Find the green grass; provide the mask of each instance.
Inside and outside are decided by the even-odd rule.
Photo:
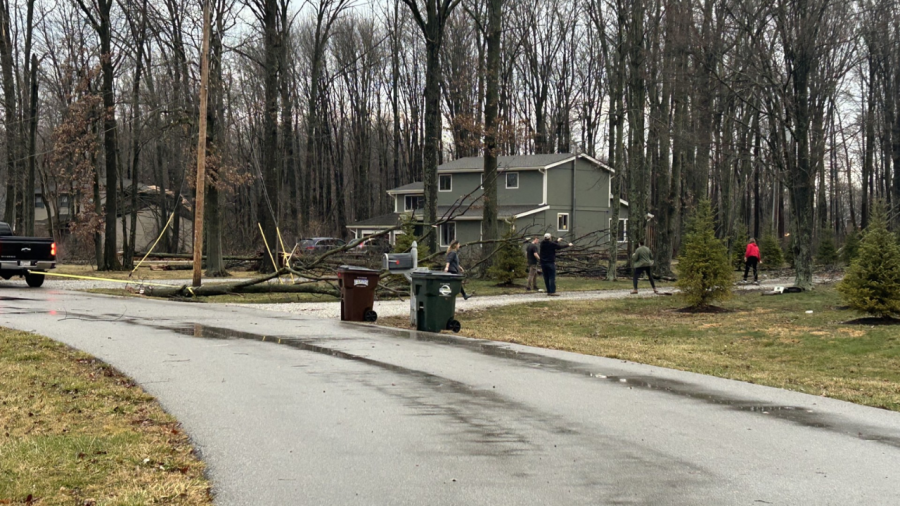
[[[0,428],[0,504],[68,505],[73,504],[115,504],[126,505],[159,504],[210,505],[209,484],[203,475],[205,465],[197,459],[187,437],[173,418],[164,412],[154,399],[115,370],[85,354],[70,349],[49,339],[21,332],[0,328]]]
[[[842,303],[832,287],[819,287],[813,292],[764,297],[757,293],[737,292],[735,298],[720,305],[734,311],[726,314],[692,314],[675,312],[685,304],[676,296],[597,301],[552,301],[501,307],[459,314],[463,335],[621,359],[746,381],[818,395],[822,395],[892,410],[900,410],[900,327],[850,325],[843,323],[863,315],[838,308]],[[405,318],[381,318],[378,322],[404,328],[409,324]]]
[[[594,278],[570,277],[558,277],[557,282],[557,292],[612,290],[629,290],[633,288],[631,278],[620,277],[618,281],[613,282]],[[496,282],[491,280],[469,279],[465,284],[466,291],[484,296],[518,294],[525,292],[526,279],[516,280],[516,286],[511,287],[497,286]],[[650,289],[650,285],[645,277],[639,283],[639,289]],[[656,287],[671,287],[673,283],[660,281],[656,281]],[[543,278],[539,276],[537,283],[538,289],[544,289]]]

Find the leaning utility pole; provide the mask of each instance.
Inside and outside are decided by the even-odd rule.
[[[203,8],[203,35],[201,55],[201,73],[199,123],[197,157],[196,195],[194,210],[193,272],[193,287],[201,287],[201,276],[203,249],[203,236],[205,184],[205,174],[207,115],[207,93],[209,69],[209,63],[208,59],[210,32],[210,15],[209,0],[205,0]]]

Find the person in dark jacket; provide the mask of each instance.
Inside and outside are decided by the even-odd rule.
[[[552,237],[550,233],[546,233],[542,242],[541,240],[539,251],[540,263],[548,296],[559,296],[556,292],[556,255],[558,250],[572,246],[572,243],[564,244],[558,241],[552,241]]]
[[[653,263],[652,252],[644,243],[644,241],[639,241],[639,248],[632,254],[633,270],[633,283],[634,289],[631,293],[638,294],[638,280],[642,272],[646,272],[654,293],[658,293],[652,276],[651,269]]]
[[[449,246],[446,255],[446,263],[444,271],[453,274],[460,274],[465,272],[461,265],[460,266],[458,251],[460,246],[458,241],[454,240]],[[472,296],[467,294],[461,285],[460,291],[465,301]]]
[[[540,260],[539,252],[539,241],[538,237],[534,237],[530,243],[526,246],[526,257],[529,273],[528,271],[528,276],[526,288],[527,291],[536,290],[536,280],[539,269],[538,265]]]

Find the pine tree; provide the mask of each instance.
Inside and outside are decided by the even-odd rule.
[[[744,266],[744,253],[746,248],[748,232],[746,227],[742,222],[735,225],[732,235],[729,237],[730,253],[730,260],[734,269],[742,271]]]
[[[883,203],[877,203],[870,222],[860,243],[858,256],[849,268],[844,278],[837,286],[837,290],[848,305],[855,310],[879,317],[885,317],[900,314],[900,249],[895,235],[888,231]]]
[[[715,235],[712,211],[709,201],[702,201],[688,223],[688,229],[679,259],[679,268],[680,274],[677,284],[691,307],[703,307],[714,301],[728,299],[732,294],[733,277],[726,246]]]
[[[511,223],[507,232],[503,237],[504,241],[501,245],[488,272],[489,276],[498,281],[498,284],[505,285],[512,284],[515,279],[526,276],[527,267],[524,254],[519,246],[518,237],[515,232],[514,226]]]
[[[401,217],[401,229],[403,233],[396,236],[395,246],[392,250],[396,253],[405,253],[409,252],[412,246],[412,242],[416,240],[415,229],[415,218],[411,215]],[[418,256],[418,261],[421,262],[431,254],[426,243],[422,241],[418,241],[417,246]]]
[[[854,228],[847,236],[845,240],[841,256],[844,263],[849,266],[858,257],[860,243],[859,234]]]
[[[767,234],[761,241],[759,245],[761,258],[764,261],[760,267],[765,270],[780,269],[783,265],[785,260],[784,255],[777,241],[773,235]]]
[[[823,236],[818,247],[816,255],[816,263],[821,266],[826,266],[831,267],[838,263],[838,255],[834,240],[833,234],[829,232],[823,232]]]

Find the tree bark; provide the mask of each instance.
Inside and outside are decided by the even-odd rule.
[[[18,162],[18,138],[16,125],[19,125],[17,117],[17,97],[15,87],[13,52],[13,44],[10,31],[10,23],[9,2],[4,2],[0,11],[0,71],[2,71],[2,85],[4,97],[6,149],[7,158],[6,163],[7,167],[6,198],[4,220],[15,229],[16,225],[20,218],[16,212],[18,203],[22,197],[20,166]]]
[[[498,205],[497,196],[498,160],[499,148],[497,140],[498,128],[500,62],[502,31],[502,22],[503,0],[489,0],[489,17],[486,38],[487,51],[486,56],[486,66],[484,120],[484,159],[483,182],[483,237],[487,240],[495,240],[499,238],[498,225]]]

